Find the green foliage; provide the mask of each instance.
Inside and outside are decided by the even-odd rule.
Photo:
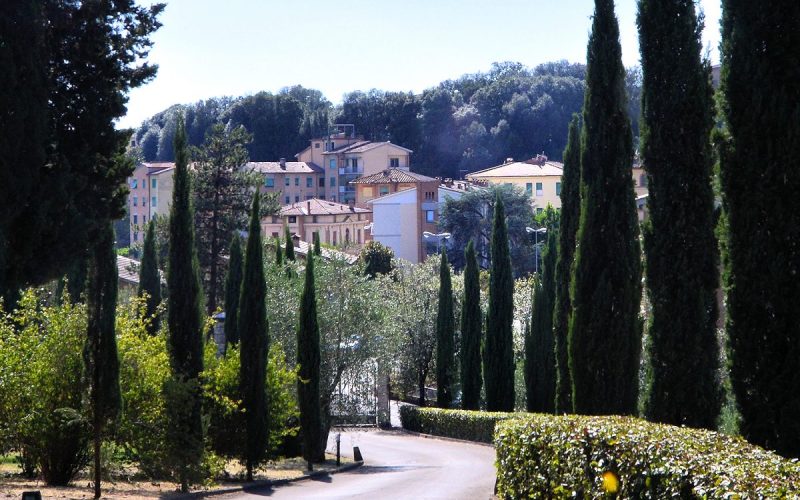
[[[490,185],[483,189],[470,191],[457,200],[447,197],[442,208],[440,226],[445,231],[449,232],[453,235],[448,241],[449,252],[448,257],[456,270],[465,267],[464,254],[468,241],[473,241],[479,265],[484,269],[489,267],[490,259],[489,236],[493,230],[494,212],[498,198],[503,202],[510,254],[515,278],[534,271],[534,243],[525,228],[531,224],[533,213],[530,196],[520,188],[504,185]]]
[[[474,243],[470,240],[465,251],[465,258],[466,266],[463,274],[464,286],[464,294],[461,318],[461,345],[460,368],[462,395],[462,408],[466,410],[475,410],[479,408],[481,384],[481,365],[480,352],[483,321],[480,304],[480,287],[478,266],[474,249]]]
[[[612,0],[596,0],[593,24],[588,46],[587,87],[584,104],[581,150],[581,207],[571,293],[573,310],[568,337],[569,366],[571,374],[574,412],[587,414],[632,414],[637,408],[641,338],[639,312],[641,296],[641,270],[638,225],[631,174],[633,152],[630,123],[627,117],[619,31]]]
[[[521,415],[517,413],[491,412],[459,410],[450,410],[435,408],[421,408],[410,405],[402,405],[400,409],[400,417],[403,428],[411,431],[458,439],[487,443],[493,443],[496,423],[503,420],[517,418]]]
[[[800,269],[800,198],[796,195],[800,184],[799,154],[800,109],[799,64],[791,63],[779,71],[783,61],[795,61],[800,48],[800,31],[795,29],[800,15],[800,3],[784,0],[771,3],[768,8],[752,2],[724,0],[723,5],[722,34],[722,89],[726,98],[722,103],[725,132],[720,153],[720,173],[726,229],[724,236],[727,325],[732,384],[742,416],[741,432],[748,440],[791,457],[800,457],[800,325],[797,319],[797,305],[800,301],[800,282],[796,279]],[[750,158],[757,158],[759,168],[754,168]]]
[[[83,371],[82,352],[86,328],[86,309],[82,304],[73,305],[67,299],[58,305],[49,305],[43,291],[28,290],[22,294],[17,310],[11,315],[3,314],[0,318],[0,427],[0,449],[19,451],[30,473],[33,463],[39,469],[46,483],[57,485],[67,485],[88,462],[89,422],[84,412],[83,402],[86,395],[86,388],[82,375]]]
[[[443,248],[441,255],[440,270],[440,281],[436,325],[436,369],[437,391],[437,406],[447,409],[453,403],[453,386],[457,376],[455,368],[455,339],[453,307],[453,298],[450,267],[448,263],[446,252]]]
[[[305,279],[305,284],[300,300],[299,321],[297,331],[297,365],[298,373],[297,390],[300,415],[300,423],[303,446],[303,457],[309,462],[319,462],[324,461],[324,451],[326,443],[322,441],[321,403],[320,396],[320,339],[314,278],[314,255],[309,255],[306,260]]]
[[[284,227],[285,238],[285,242],[284,257],[286,261],[296,261],[294,246],[291,233],[288,226]]]
[[[236,232],[231,242],[229,253],[229,259],[228,272],[225,283],[225,321],[224,325],[226,346],[232,344],[237,344],[239,341],[238,322],[239,298],[241,290],[243,257],[241,247],[241,239]]]
[[[245,414],[246,446],[243,451],[243,461],[247,469],[247,479],[252,480],[252,472],[265,458],[268,441],[268,407],[266,399],[267,356],[269,349],[269,335],[265,304],[266,300],[266,286],[264,274],[263,255],[259,213],[259,194],[257,190],[253,198],[245,256],[245,262],[239,301],[238,329],[240,338],[240,387],[242,403]]]
[[[315,256],[320,256],[321,254],[321,243],[319,233],[319,231],[315,231],[313,234],[313,252]]]
[[[567,146],[564,152],[564,163],[562,179],[561,204],[557,257],[555,273],[555,301],[553,315],[553,331],[556,367],[555,411],[560,414],[572,411],[572,385],[568,362],[567,340],[569,327],[569,319],[572,309],[570,294],[572,268],[574,257],[576,237],[580,216],[580,129],[579,115],[575,114],[570,123],[569,128]]]
[[[254,174],[243,168],[249,160],[246,145],[252,141],[252,136],[241,126],[231,129],[221,124],[214,124],[208,130],[203,145],[193,151],[194,161],[192,192],[199,263],[207,299],[206,310],[210,316],[217,308],[220,296],[223,291],[226,262],[223,253],[230,247],[234,234],[245,226],[250,198],[250,189],[256,182]]]
[[[713,125],[711,89],[708,64],[701,60],[701,27],[693,3],[642,0],[639,5],[638,23],[642,53],[643,75],[641,142],[642,160],[648,175],[648,219],[643,227],[648,298],[652,306],[648,327],[649,380],[644,397],[644,414],[650,421],[715,429],[720,410],[722,395],[719,373],[719,348],[716,334],[718,274],[717,244],[714,235],[714,196],[711,185],[712,154],[709,139]]]
[[[383,245],[379,241],[371,240],[365,244],[360,253],[359,258],[364,265],[364,272],[372,278],[379,274],[389,274],[394,268],[393,260],[394,254],[393,250]]]
[[[283,266],[283,252],[282,247],[280,243],[280,239],[276,237],[275,242],[275,264],[279,267]]]
[[[506,227],[504,204],[498,193],[495,204],[491,248],[491,267],[489,297],[489,305],[483,354],[483,370],[487,407],[488,411],[510,411],[514,409],[514,366],[512,325],[513,315],[513,282],[509,252],[509,242]]]
[[[201,404],[199,376],[203,369],[201,308],[202,294],[193,225],[193,214],[190,195],[191,188],[188,167],[188,156],[183,118],[179,117],[174,141],[176,162],[172,203],[170,209],[170,241],[167,274],[168,300],[168,342],[172,375],[163,385],[169,425],[166,437],[169,443],[169,454],[178,473],[182,491],[187,491],[189,481],[195,477],[203,456],[203,432],[201,418]]]
[[[158,267],[158,258],[156,250],[155,222],[152,219],[148,224],[144,242],[143,252],[140,264],[139,279],[139,285],[137,294],[140,298],[146,294],[146,306],[145,314],[149,321],[148,331],[154,335],[159,329],[160,323],[160,315],[157,309],[162,299],[161,277]]]
[[[800,494],[800,465],[750,444],[741,439],[702,430],[649,423],[635,418],[614,416],[602,417],[532,415],[528,417],[498,423],[495,434],[498,497],[504,498],[621,498],[628,499],[651,498],[794,498]]]

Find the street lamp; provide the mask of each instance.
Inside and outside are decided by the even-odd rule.
[[[451,233],[446,232],[440,233],[433,233],[426,231],[422,232],[424,239],[437,238],[437,253],[440,253],[440,248],[441,240],[443,239],[445,240],[451,238]]]
[[[543,234],[547,232],[547,228],[543,227],[538,229],[535,229],[530,227],[526,227],[526,232],[530,234],[532,232],[535,236],[535,271],[538,275],[538,235]]]

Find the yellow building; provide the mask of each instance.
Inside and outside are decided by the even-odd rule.
[[[516,162],[509,158],[504,164],[465,175],[466,180],[478,184],[493,184],[518,186],[530,195],[536,211],[541,213],[549,204],[556,208],[561,208],[561,178],[563,171],[563,164],[559,162],[549,161],[546,156],[539,155],[528,160]]]
[[[313,241],[313,233],[318,232],[322,243],[337,245],[360,246],[370,238],[369,233],[365,228],[372,222],[372,211],[326,200],[312,199],[298,203],[293,203],[283,206],[278,215],[263,218],[261,224],[263,234],[268,238],[283,237],[284,225],[288,226],[291,233],[298,236],[300,240],[308,242]]]
[[[147,162],[139,163],[127,181],[129,189],[128,201],[130,229],[130,240],[131,244],[144,240],[144,231],[148,222],[159,215],[168,215],[172,199],[173,185],[173,176],[175,169],[175,164],[170,162]]]

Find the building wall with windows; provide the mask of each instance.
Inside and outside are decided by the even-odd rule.
[[[128,179],[129,194],[128,199],[128,205],[130,229],[130,238],[131,244],[143,241],[146,224],[156,217],[162,215],[168,215],[172,200],[173,186],[174,163],[166,162],[159,163],[142,163],[138,164]]]
[[[244,168],[257,173],[262,177],[261,188],[262,192],[277,193],[279,202],[283,205],[301,202],[315,198],[326,199],[327,180],[322,167],[310,162],[288,162],[281,160],[277,162],[249,162]]]
[[[353,207],[327,200],[313,199],[298,203],[293,203],[283,206],[277,216],[265,217],[262,221],[262,228],[265,238],[284,237],[284,226],[288,226],[291,233],[298,236],[302,241],[313,242],[313,233],[318,231],[322,243],[338,246],[345,246],[356,251],[367,241],[371,238],[366,228],[372,221],[372,212],[366,209]]]
[[[466,180],[477,183],[508,184],[516,186],[527,192],[531,197],[534,208],[537,212],[545,209],[549,204],[556,208],[561,208],[560,192],[563,169],[563,163],[549,161],[545,156],[539,156],[522,162],[514,162],[511,158],[501,165],[465,175]]]

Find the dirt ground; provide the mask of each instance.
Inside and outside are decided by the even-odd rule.
[[[19,474],[19,470],[14,464],[0,464],[0,499],[20,499],[24,491],[39,491],[44,499],[86,499],[93,498],[93,490],[91,481],[86,474],[80,474],[68,487],[50,487],[40,481],[23,479]],[[128,500],[161,498],[166,499],[181,497],[178,484],[166,481],[132,480],[117,478],[113,481],[102,482],[103,498]],[[269,463],[256,474],[255,480],[269,480],[296,479],[307,475],[305,462],[297,457]],[[241,486],[242,481],[219,481],[211,485],[192,487],[192,492],[209,492]],[[328,455],[328,460],[323,464],[315,464],[314,471],[332,471],[336,469],[335,457]],[[238,463],[230,462],[225,470],[233,478],[243,471]],[[342,465],[352,463],[352,459],[342,457]]]

